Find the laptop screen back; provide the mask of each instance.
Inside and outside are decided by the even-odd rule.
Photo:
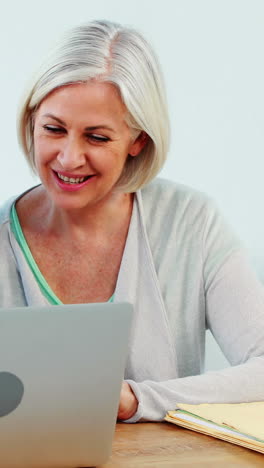
[[[5,468],[72,467],[93,466],[104,462],[110,454],[126,358],[132,312],[132,306],[128,304],[108,304],[99,304],[52,306],[37,308],[0,309],[0,443],[1,463]]]

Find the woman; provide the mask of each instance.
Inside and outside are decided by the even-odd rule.
[[[42,183],[5,204],[1,211],[0,247],[1,251],[1,306],[39,305],[65,303],[81,303],[125,300],[134,304],[135,310],[124,383],[122,388],[118,418],[132,422],[140,420],[161,420],[168,409],[174,409],[177,402],[197,403],[254,401],[264,399],[264,296],[262,287],[248,267],[239,244],[207,197],[183,186],[154,178],[165,161],[168,145],[168,119],[163,83],[155,55],[144,39],[136,31],[108,22],[94,22],[71,30],[44,64],[25,98],[19,117],[19,135],[24,152],[31,166],[38,174]],[[233,367],[221,371],[200,375],[203,370],[206,328],[210,328]]]

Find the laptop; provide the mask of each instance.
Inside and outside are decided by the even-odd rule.
[[[28,307],[9,309],[0,309],[0,468],[70,468],[96,466],[105,462],[110,456],[118,409],[121,386],[124,375],[132,313],[132,305],[125,303],[104,303],[106,304],[64,305],[41,307]]]

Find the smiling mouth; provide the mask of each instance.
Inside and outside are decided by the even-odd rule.
[[[57,177],[62,181],[67,184],[79,184],[84,182],[92,177],[94,176],[92,175],[81,177],[75,177],[77,178],[69,177],[65,176],[59,173],[54,171]]]

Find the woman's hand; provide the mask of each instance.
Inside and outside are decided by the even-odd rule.
[[[138,401],[135,396],[130,386],[127,382],[124,381],[122,385],[121,391],[120,398],[118,413],[118,419],[125,420],[130,418],[134,415],[137,410],[138,405]]]

